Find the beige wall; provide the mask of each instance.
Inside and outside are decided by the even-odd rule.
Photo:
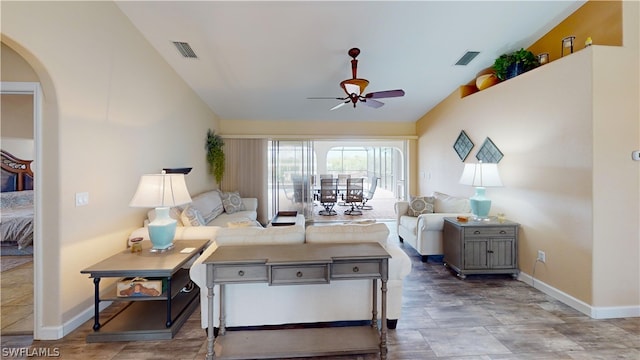
[[[351,139],[356,138],[396,137],[415,136],[415,122],[394,123],[386,122],[338,122],[318,121],[313,123],[289,121],[259,121],[237,120],[221,120],[221,135],[252,135],[256,136],[271,135],[298,137],[303,136],[310,138],[347,138]]]
[[[417,122],[418,144],[418,174],[425,173],[426,177],[418,176],[420,195],[438,191],[470,196],[474,190],[458,183],[463,165],[451,147],[461,129],[466,131],[476,145],[466,162],[475,162],[475,155],[486,136],[490,137],[505,155],[499,166],[505,187],[488,189],[487,194],[493,201],[492,213],[503,212],[511,219],[521,223],[519,256],[521,271],[532,276],[538,248],[546,252],[546,264],[536,264],[535,278],[576,299],[596,308],[619,307],[636,307],[640,305],[640,226],[637,221],[640,217],[640,171],[637,162],[631,161],[630,154],[640,143],[640,131],[638,103],[638,4],[625,4],[625,22],[636,35],[628,35],[624,48],[596,46],[580,51],[486,90],[462,99],[455,92]]]
[[[80,270],[108,255],[124,249],[127,235],[142,223],[144,210],[128,208],[128,204],[141,174],[159,172],[162,167],[192,166],[194,170],[186,178],[191,194],[215,187],[214,181],[207,173],[204,145],[207,128],[219,129],[217,117],[159,56],[114,4],[109,2],[2,2],[2,41],[27,61],[37,75],[43,89],[42,163],[43,233],[45,307],[43,323],[45,327],[56,329],[92,305],[93,283]],[[7,76],[3,55],[3,81],[35,81],[28,74]],[[75,207],[74,199],[77,192],[89,192],[89,206]]]

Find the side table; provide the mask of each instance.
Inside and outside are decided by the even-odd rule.
[[[182,267],[196,257],[200,255],[210,240],[179,240],[171,250],[160,253],[149,252],[151,245],[145,241],[141,252],[133,253],[128,250],[123,251],[85,269],[81,273],[90,275],[94,283],[94,332],[88,335],[86,341],[91,342],[154,340],[164,340],[171,339],[199,304],[199,288],[195,285],[189,292],[184,290],[190,282],[189,271]],[[166,289],[158,296],[117,297],[115,288],[105,294],[100,293],[100,280],[105,277],[114,277],[121,278],[128,277],[161,278],[166,281]],[[104,322],[100,322],[99,305],[101,301],[123,301],[128,302],[125,308]]]
[[[475,221],[459,222],[455,217],[444,217],[443,238],[444,264],[455,271],[462,280],[469,274],[511,274],[513,278],[517,278],[519,272],[517,255],[518,249],[518,234],[519,224],[508,220],[500,221],[493,218],[489,221]]]

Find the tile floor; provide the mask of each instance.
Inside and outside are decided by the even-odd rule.
[[[470,276],[461,281],[439,263],[421,263],[419,254],[401,244],[412,260],[413,270],[404,283],[403,313],[396,330],[389,331],[389,359],[452,359],[473,360],[509,359],[554,359],[640,359],[640,318],[629,318],[605,320],[594,320],[527,285],[508,276]],[[87,344],[84,337],[92,330],[90,320],[60,341],[33,341],[28,337],[2,337],[3,358],[9,347],[30,346],[34,348],[58,349],[61,359],[203,359],[206,352],[205,333],[200,327],[198,309],[178,333],[175,339],[167,341],[100,343]],[[322,359],[368,360],[377,358],[373,356],[347,356]]]

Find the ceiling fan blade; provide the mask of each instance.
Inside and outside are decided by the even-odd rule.
[[[345,86],[345,88],[348,94],[352,94],[355,93],[356,95],[360,95],[360,88],[359,86],[354,84],[350,84],[346,83]]]
[[[381,102],[376,100],[370,99],[365,99],[360,101],[367,106],[374,108],[376,108],[376,109],[381,107],[385,104]]]
[[[348,103],[350,102],[348,101],[344,102],[343,102],[331,108],[330,111],[337,109],[347,104]]]
[[[323,99],[340,100],[345,100],[349,98],[332,97],[308,97],[305,99]]]
[[[366,94],[364,97],[368,99],[377,98],[382,98],[401,97],[405,95],[405,94],[404,90],[400,89],[396,89],[398,90],[392,90],[373,92]]]

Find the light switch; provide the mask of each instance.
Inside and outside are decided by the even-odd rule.
[[[89,202],[89,196],[88,192],[84,192],[80,193],[76,193],[75,196],[75,201],[76,207],[89,205],[88,204]]]

